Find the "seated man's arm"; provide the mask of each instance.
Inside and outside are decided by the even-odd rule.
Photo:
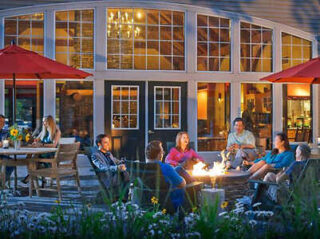
[[[110,171],[114,172],[117,171],[118,167],[119,166],[115,166],[107,164],[104,160],[101,160],[100,155],[96,153],[94,153],[91,157],[91,159],[93,163],[99,170],[104,171]]]
[[[185,179],[182,178],[182,180],[180,184],[176,186],[178,187],[176,188],[184,188],[186,186],[186,182]]]
[[[171,185],[175,188],[182,188],[186,186],[186,182],[185,182],[184,178],[183,178],[175,171],[173,167],[167,164],[165,170],[166,171],[165,173],[167,177],[168,181],[170,181]]]

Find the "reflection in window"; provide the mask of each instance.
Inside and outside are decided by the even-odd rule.
[[[155,106],[154,109],[155,109],[154,120],[155,129],[172,129],[170,128],[179,129],[180,127],[180,113],[181,91],[181,87],[155,87],[155,97],[154,102]]]
[[[197,96],[197,106],[198,131],[197,135],[198,145],[198,151],[207,151],[222,150],[226,148],[227,143],[227,139],[228,133],[230,129],[230,83],[198,83]]]
[[[184,70],[184,12],[137,9],[108,9],[107,14],[107,69],[123,69],[146,70]]]
[[[309,60],[312,58],[312,42],[292,35],[286,33],[282,33],[282,69],[284,70],[293,66],[300,64]]]
[[[241,22],[241,59],[240,66],[242,72],[272,72],[272,29],[267,28],[260,26],[247,23]]]
[[[56,20],[56,33],[55,46],[56,60],[63,63],[74,67],[83,68],[93,68],[94,32],[94,10],[74,10],[72,11],[58,11],[55,16]]]
[[[24,81],[18,80],[16,82],[16,122],[18,126],[25,129],[29,129],[32,131],[36,130],[40,132],[42,126],[43,108],[43,82],[39,80],[35,81],[27,80]],[[8,125],[12,125],[12,92],[13,80],[5,80],[5,114],[7,118],[6,123],[6,128]]]
[[[206,16],[202,15],[198,15],[197,18],[197,71],[230,71],[231,42],[230,35],[230,20],[222,18]]]
[[[301,84],[287,84],[283,86],[283,93],[284,97],[283,108],[284,129],[287,133],[290,141],[294,141],[301,142],[301,141],[310,142],[311,139],[312,125],[311,96],[311,88],[312,88],[309,84],[305,85]]]
[[[271,149],[272,145],[272,88],[271,84],[258,84],[246,83],[241,85],[241,107],[242,117],[244,120],[246,127],[246,129],[252,132],[256,138],[256,146],[262,146],[266,149]]]
[[[13,39],[17,45],[26,49],[31,50],[43,55],[44,51],[44,20],[43,13],[34,13],[36,14],[10,17],[6,17],[4,21],[5,28],[4,35],[4,42],[5,46],[11,45],[10,44]]]
[[[112,100],[111,104],[112,112],[112,129],[139,129],[138,123],[139,107],[138,109],[139,101],[138,97],[139,95],[139,86],[130,86],[112,85]]]
[[[56,119],[62,133],[62,137],[75,137],[77,141],[80,141],[82,150],[84,148],[82,147],[91,145],[93,134],[93,81],[56,81]]]

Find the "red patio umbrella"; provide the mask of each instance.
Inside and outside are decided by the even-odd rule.
[[[275,73],[261,79],[260,80],[264,81],[268,81],[276,83],[278,82],[281,83],[301,83],[316,84],[320,84],[320,57],[319,57],[312,59],[307,62],[300,64],[277,73]]]
[[[22,48],[17,46],[13,42],[13,44],[1,50],[0,51],[0,79],[13,79],[13,92],[12,96],[13,106],[13,122],[15,122],[16,114],[16,79],[83,79],[93,74],[76,69],[40,55],[34,52],[26,50]]]

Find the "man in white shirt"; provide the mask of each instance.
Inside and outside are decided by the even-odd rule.
[[[248,160],[250,161],[256,158],[257,155],[255,151],[255,138],[251,131],[245,130],[245,127],[244,122],[242,118],[236,118],[233,122],[234,132],[231,132],[228,137],[227,147],[227,151],[231,153],[234,158],[231,162],[231,167],[233,168],[237,168],[237,167],[242,165],[242,161],[244,160]]]

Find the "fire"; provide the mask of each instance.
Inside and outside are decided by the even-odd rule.
[[[214,164],[213,168],[209,169],[205,169],[206,167],[206,165],[202,162],[200,162],[196,164],[193,166],[192,175],[197,176],[211,176],[209,177],[226,174],[226,163],[228,159],[230,153],[225,154],[225,150],[222,150],[220,154],[222,158],[222,161],[220,162],[214,162]]]
[[[197,176],[215,176],[225,174],[225,166],[223,162],[214,162],[214,166],[213,168],[208,170],[204,169],[207,166],[202,162],[196,163],[193,167],[192,175]]]

